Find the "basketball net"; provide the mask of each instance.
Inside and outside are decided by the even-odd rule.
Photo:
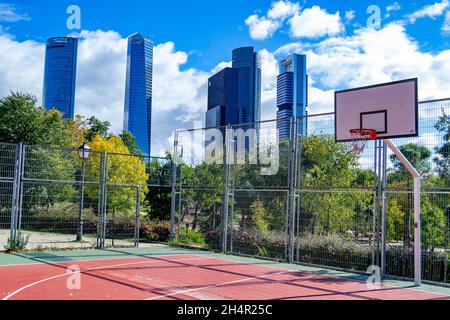
[[[369,141],[378,139],[377,138],[377,132],[376,130],[368,129],[353,129],[349,131],[351,132],[352,140],[353,152],[354,152],[359,155],[363,153]]]

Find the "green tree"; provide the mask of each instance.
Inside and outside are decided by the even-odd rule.
[[[428,148],[412,143],[399,146],[399,149],[421,176],[425,177],[430,173],[431,169],[430,161],[431,153]],[[397,158],[395,155],[391,155],[391,160],[393,164],[393,168],[389,173],[388,180],[392,186],[407,188],[411,188],[413,184],[412,177],[401,162]],[[411,242],[411,235],[413,211],[414,207],[413,202],[413,194],[409,193],[405,193],[403,197],[405,199],[399,199],[399,203],[403,204],[403,210],[405,210],[404,235],[404,245],[405,251]]]
[[[139,150],[136,138],[133,134],[127,131],[123,131],[119,136],[127,147],[130,153],[131,154],[142,155],[142,154],[141,150]]]
[[[258,199],[253,202],[250,207],[252,216],[252,221],[258,231],[259,232],[264,234],[268,232],[269,230],[269,215],[264,205],[264,202]]]
[[[60,147],[67,147],[70,143],[70,136],[68,127],[61,113],[54,109],[47,111],[41,107],[37,107],[37,98],[28,94],[17,92],[13,92],[8,96],[0,99],[0,142],[21,143],[33,145]]]
[[[443,245],[445,240],[445,229],[446,223],[445,218],[444,211],[437,206],[432,203],[426,198],[422,203],[421,207],[422,237],[422,245],[431,247],[432,249],[437,246]]]
[[[342,187],[351,186],[356,178],[358,162],[357,156],[348,145],[336,143],[333,136],[327,135],[312,135],[307,137],[302,137],[301,143],[302,147],[302,168],[301,177],[304,187],[314,190],[321,189],[325,190],[322,192],[304,192],[301,196],[301,204],[310,221],[310,231],[314,234],[322,234],[327,235],[331,233],[335,233],[346,234],[351,228],[355,213],[354,209],[355,195],[344,192],[334,192],[326,189],[334,187]]]
[[[433,160],[436,165],[436,170],[437,172],[444,182],[444,186],[450,186],[450,116],[444,113],[436,124],[435,127],[438,131],[444,134],[443,138],[444,142],[443,145],[437,147],[436,150],[437,156]]]
[[[430,159],[431,155],[431,152],[428,148],[412,143],[400,146],[399,149],[421,176],[425,176],[430,173],[431,169]],[[409,174],[404,166],[398,159],[395,155],[391,155],[391,160],[393,164],[393,172],[389,177],[391,181],[406,181],[411,179],[411,175]],[[410,180],[407,184],[410,185]]]
[[[85,138],[87,141],[92,141],[95,136],[98,135],[104,139],[108,139],[111,136],[109,132],[110,126],[110,122],[106,121],[102,121],[98,119],[94,116],[91,117],[87,119],[87,123],[88,129],[86,133]]]

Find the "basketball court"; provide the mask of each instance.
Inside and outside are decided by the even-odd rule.
[[[387,281],[378,288],[371,288],[366,284],[367,276],[268,261],[175,248],[156,244],[153,248],[101,250],[30,253],[10,255],[6,254],[0,255],[0,299],[5,300],[249,300],[388,300],[394,299],[409,300],[450,300],[450,289],[425,285],[418,288],[409,282]]]

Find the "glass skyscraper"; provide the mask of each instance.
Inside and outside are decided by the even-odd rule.
[[[306,73],[306,55],[293,54],[287,57],[280,62],[280,73],[277,79],[277,128],[279,132],[279,139],[282,140],[290,138],[290,119],[292,116],[297,117],[304,117],[298,119],[298,124],[297,133],[303,135],[307,135],[306,128],[307,130],[306,120],[308,100],[308,77]]]
[[[136,138],[138,146],[144,155],[151,155],[151,128],[152,106],[152,84],[153,62],[153,42],[138,33],[136,33],[128,37],[128,44],[126,82],[125,102],[124,111],[124,121],[123,130],[132,133]]]
[[[43,106],[48,110],[54,108],[58,110],[64,114],[64,118],[69,119],[73,119],[74,115],[75,90],[76,80],[77,56],[78,39],[70,37],[56,37],[47,40],[46,47],[43,95]]]
[[[237,69],[239,74],[238,75],[238,112],[239,114],[238,123],[259,122],[261,119],[261,65],[260,58],[257,52],[255,52],[253,47],[243,47],[233,50],[232,55],[232,68]]]
[[[238,109],[237,105],[238,101],[238,70],[231,68],[225,68],[208,79],[208,110],[206,114],[206,127],[213,127],[224,126],[228,124],[238,124]]]

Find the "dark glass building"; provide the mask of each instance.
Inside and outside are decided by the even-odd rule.
[[[308,100],[308,78],[306,72],[306,55],[293,54],[284,59],[280,63],[280,73],[277,79],[277,128],[279,132],[279,136],[280,140],[288,139],[290,136],[290,118],[293,116],[298,117],[298,134],[306,135],[307,124],[306,120]]]
[[[65,119],[73,119],[74,115],[75,92],[76,78],[78,38],[69,37],[55,37],[47,40],[46,48],[43,93],[43,105],[47,110],[55,108],[63,113]]]
[[[206,116],[206,127],[213,127],[224,126],[228,124],[238,124],[238,109],[237,105],[238,101],[238,69],[226,68],[209,78],[208,83],[208,104]]]
[[[128,45],[125,98],[123,130],[132,133],[136,138],[138,146],[144,155],[151,155],[151,128],[152,106],[152,84],[153,62],[153,42],[149,39],[144,37],[138,33],[136,33],[128,37]]]
[[[261,120],[261,64],[259,56],[257,52],[255,52],[253,47],[243,47],[233,50],[232,55],[232,68],[237,69],[239,73],[238,78],[238,103],[239,123],[258,122]]]

